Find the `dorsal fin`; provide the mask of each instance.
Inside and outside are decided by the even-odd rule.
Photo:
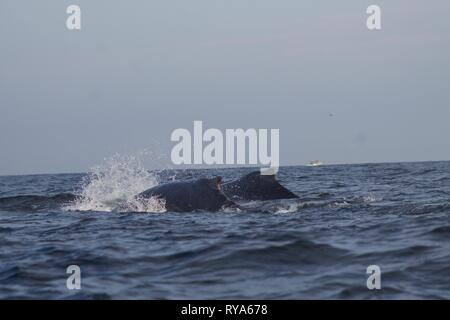
[[[221,176],[217,176],[209,180],[209,182],[210,186],[214,189],[221,190],[222,177]]]

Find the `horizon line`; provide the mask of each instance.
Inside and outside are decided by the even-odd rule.
[[[387,161],[375,162],[335,163],[324,163],[318,167],[329,166],[359,165],[384,164],[414,163],[441,162],[450,162],[450,160],[412,160],[408,161]],[[237,169],[262,168],[259,166],[240,166],[240,167],[224,165],[213,165],[216,167],[196,167],[174,168],[148,169],[146,170],[151,171],[174,170],[201,170],[224,169]],[[88,174],[92,172],[88,170],[84,172],[60,172],[54,173],[50,172],[46,173],[16,174],[0,174],[0,177],[13,177],[28,176],[51,175],[59,175],[82,174]],[[308,164],[291,164],[289,165],[282,165],[278,168],[289,167],[308,167]]]

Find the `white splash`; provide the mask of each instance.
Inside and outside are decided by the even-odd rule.
[[[166,212],[165,205],[165,200],[153,197],[149,198],[133,197],[132,199],[128,200],[122,208],[122,210],[129,212],[153,212],[155,213]]]
[[[348,202],[344,200],[340,201],[337,201],[330,204],[329,203],[329,207],[333,208],[350,207],[351,207],[351,203]]]
[[[158,179],[156,175],[144,168],[143,163],[142,154],[136,155],[123,155],[117,154],[105,160],[104,164],[94,167],[89,175],[82,181],[82,190],[79,199],[70,205],[66,207],[66,210],[75,211],[102,211],[106,212],[117,211],[142,212],[161,212],[165,211],[164,204],[161,200],[152,198],[148,199],[137,198],[136,196],[143,191],[158,184]]]
[[[367,196],[363,196],[363,202],[366,203],[372,203],[377,201],[380,199],[376,199],[378,198],[372,195],[365,195]]]
[[[297,203],[291,203],[286,206],[278,207],[274,213],[277,214],[281,214],[298,212],[301,209],[305,207],[305,203],[301,203],[295,202]]]

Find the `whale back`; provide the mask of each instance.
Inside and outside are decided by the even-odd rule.
[[[286,199],[297,198],[299,197],[283,186],[278,182],[275,175],[261,175],[259,171],[254,171],[244,176],[237,180],[223,184],[222,188],[224,193],[232,200],[265,200]]]
[[[168,183],[151,188],[138,195],[141,198],[148,198],[153,197],[164,200],[167,211],[180,212],[188,212],[197,210],[218,211],[222,206],[227,205],[232,206],[233,204],[221,190],[221,177],[214,177],[216,178],[208,179],[204,178],[193,181],[177,182]]]

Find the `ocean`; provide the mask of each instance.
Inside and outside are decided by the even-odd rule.
[[[416,299],[450,299],[450,162],[399,163],[281,167],[278,174],[279,182],[299,195],[300,199],[244,202],[243,209],[229,209],[218,212],[173,213],[164,211],[157,203],[135,204],[133,195],[160,183],[221,175],[225,182],[240,177],[252,169],[159,170],[150,171],[137,164],[111,162],[88,173],[9,176],[0,176],[0,299]],[[66,285],[69,265],[78,265],[81,271],[81,289],[69,290]],[[367,286],[367,268],[374,265],[380,268],[381,289],[369,290]]]

